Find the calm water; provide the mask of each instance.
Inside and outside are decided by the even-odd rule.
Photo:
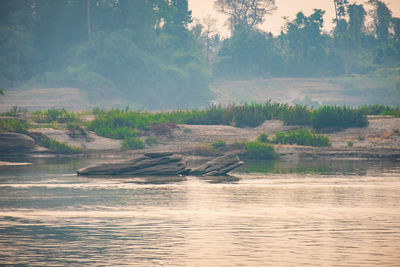
[[[74,170],[90,163],[84,159],[65,160],[36,160],[32,166],[4,167],[0,168],[0,264],[25,264],[31,266],[89,266],[116,266],[120,265],[143,266],[400,266],[400,164],[392,162],[340,161],[252,163],[235,173],[233,178],[208,180],[191,177],[104,179],[75,177]]]

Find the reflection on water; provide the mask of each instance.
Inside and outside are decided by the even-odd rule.
[[[400,167],[398,162],[340,161],[321,161],[277,162],[269,163],[255,162],[249,163],[231,177],[214,178],[182,177],[132,177],[115,179],[78,177],[73,174],[75,170],[90,163],[89,159],[53,159],[34,161],[31,166],[5,167],[0,168],[0,259],[3,264],[49,265],[72,265],[189,266],[398,266],[400,259]]]

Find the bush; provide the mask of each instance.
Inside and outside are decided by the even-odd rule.
[[[45,111],[36,111],[31,113],[31,116],[34,121],[38,123],[50,123],[52,122],[65,123],[77,121],[79,120],[76,114],[69,112],[63,108],[61,109],[52,108]]]
[[[226,147],[226,142],[222,140],[219,140],[219,141],[212,143],[212,147],[216,150],[221,149]]]
[[[400,117],[400,107],[394,107],[383,105],[376,104],[374,105],[363,105],[358,108],[358,110],[362,112],[365,115],[391,115],[396,117]]]
[[[252,141],[254,142],[247,142],[245,143],[245,147],[246,151],[245,156],[252,159],[274,159],[278,158],[278,154],[274,150],[273,146],[263,143],[256,141]]]
[[[0,119],[0,132],[3,131],[8,131],[22,133],[26,132],[28,126],[26,122],[27,121],[16,119]]]
[[[364,127],[368,125],[368,121],[365,115],[360,110],[354,109],[349,108],[344,106],[343,107],[335,106],[324,106],[313,112],[311,119],[312,125],[314,128],[319,129],[329,127],[339,127],[343,128],[356,127]]]
[[[66,126],[69,132],[69,134],[72,138],[81,137],[85,137],[85,139],[88,135],[87,131],[80,123],[76,122],[71,122],[67,123],[67,126]]]
[[[147,137],[145,140],[146,145],[150,146],[150,147],[152,146],[160,143],[158,139],[154,137]]]
[[[137,137],[132,137],[128,136],[127,138],[126,136],[122,143],[122,149],[125,150],[132,150],[141,149],[145,148],[145,145],[141,139]]]
[[[281,110],[279,118],[283,121],[288,125],[310,125],[311,123],[311,111],[307,106],[301,105],[290,106],[286,105],[282,105],[282,110]]]
[[[275,139],[274,137],[273,143],[286,144],[294,144],[306,146],[314,146],[323,147],[330,146],[330,143],[329,138],[323,135],[315,134],[316,133],[306,129],[299,129],[299,130],[287,132],[279,132],[275,134]]]
[[[268,135],[264,133],[262,133],[257,137],[257,141],[263,143],[268,143],[271,141],[268,139]]]
[[[26,108],[22,108],[17,106],[13,106],[11,110],[7,112],[2,113],[1,115],[5,116],[16,117],[20,114],[22,113],[25,114],[27,113],[27,109]]]
[[[37,142],[39,145],[47,148],[51,151],[56,153],[65,154],[77,154],[82,153],[82,149],[78,147],[72,146],[69,145],[63,142],[60,142],[42,135],[41,137],[35,138]]]
[[[354,144],[354,142],[352,141],[348,141],[347,144],[348,147],[352,147]]]

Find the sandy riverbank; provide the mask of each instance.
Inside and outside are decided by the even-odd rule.
[[[351,128],[344,130],[327,133],[332,143],[332,147],[311,147],[292,145],[275,145],[276,150],[284,157],[315,157],[348,158],[376,158],[380,159],[384,158],[395,159],[400,158],[400,118],[396,118],[381,116],[369,116],[369,126],[362,128]],[[301,126],[285,126],[282,121],[274,120],[269,121],[265,121],[261,126],[253,128],[240,128],[222,125],[180,125],[171,135],[165,136],[154,136],[159,140],[159,144],[152,146],[150,150],[156,150],[171,151],[188,155],[220,154],[226,152],[210,151],[210,144],[219,140],[224,140],[227,144],[228,150],[235,151],[237,148],[236,144],[244,141],[255,140],[260,133],[264,133],[271,135],[279,131],[286,131],[298,128]],[[87,156],[98,157],[125,157],[131,154],[142,153],[144,150],[136,151],[120,151],[121,141],[98,136],[91,132],[87,138],[73,138],[68,135],[67,130],[58,130],[46,128],[39,128],[31,131],[40,132],[53,139],[64,142],[71,145],[81,147]],[[353,145],[349,146],[350,141]]]

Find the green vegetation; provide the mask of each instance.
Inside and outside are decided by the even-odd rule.
[[[218,141],[211,144],[213,148],[213,149],[217,150],[222,149],[226,147],[226,142],[223,140],[218,140]]]
[[[65,109],[64,108],[60,109],[52,108],[45,111],[36,111],[31,113],[31,116],[32,120],[38,123],[49,123],[54,122],[63,123],[67,123],[79,121],[79,119],[77,115],[71,112],[69,112]]]
[[[25,120],[15,119],[6,119],[0,118],[0,132],[3,131],[9,131],[13,132],[24,133],[27,131],[28,125]]]
[[[365,115],[361,111],[357,109],[353,109],[343,106],[344,107],[334,106],[324,106],[314,111],[311,117],[312,126],[317,129],[329,127],[338,127],[342,128],[355,127],[364,127],[368,125],[368,121]]]
[[[254,142],[246,142],[245,144],[246,154],[245,152],[245,157],[252,159],[275,159],[279,156],[275,151],[272,145],[256,141],[252,141]]]
[[[357,140],[358,139],[360,141],[364,141],[365,139],[365,137],[363,136],[358,136]]]
[[[270,143],[270,141],[267,134],[263,133],[262,133],[258,136],[256,141],[263,143]]]
[[[160,142],[157,138],[150,136],[148,137],[146,137],[145,142],[147,146],[151,147],[151,146],[159,144]]]
[[[358,108],[359,111],[366,115],[390,115],[396,117],[400,117],[400,106],[395,107],[384,105],[380,105],[377,104],[373,105],[363,105]]]
[[[275,134],[275,138],[271,141],[274,143],[281,144],[294,144],[306,146],[310,146],[325,147],[330,146],[330,142],[328,137],[323,135],[317,134],[314,132],[307,129],[299,129],[295,131],[283,132],[279,132]]]
[[[53,139],[47,137],[43,135],[42,135],[35,137],[37,144],[48,149],[53,152],[63,154],[77,154],[82,153],[82,149],[81,148],[68,145],[66,143],[57,141]]]
[[[81,123],[75,121],[73,122],[68,122],[66,127],[69,132],[69,135],[73,138],[82,137],[86,138],[88,137],[88,133],[86,129],[81,125]]]
[[[348,141],[347,144],[348,147],[353,147],[354,143],[353,141]]]
[[[20,114],[25,114],[27,113],[27,109],[16,106],[13,106],[11,110],[10,111],[1,113],[2,116],[16,117]]]
[[[122,149],[125,150],[134,150],[141,149],[145,148],[145,144],[144,143],[140,138],[131,136],[126,136],[128,137],[125,137],[122,143]]]

